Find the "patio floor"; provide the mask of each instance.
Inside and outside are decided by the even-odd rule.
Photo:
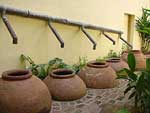
[[[111,109],[109,110],[115,109],[114,107],[110,108],[110,107],[106,105],[124,106],[128,105],[127,106],[131,104],[128,99],[128,95],[127,97],[126,95],[124,99],[124,90],[126,87],[127,82],[123,80],[118,81],[120,82],[119,86],[115,88],[107,89],[89,89],[87,90],[87,94],[85,96],[78,100],[72,101],[66,101],[68,102],[60,101],[53,101],[52,105],[52,109],[50,113],[110,113],[115,111],[112,111],[108,112],[108,110],[103,110],[105,109],[104,106],[107,106],[106,109]]]

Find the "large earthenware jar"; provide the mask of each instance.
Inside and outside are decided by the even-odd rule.
[[[144,53],[145,57],[145,59],[150,58],[150,53]]]
[[[29,70],[9,70],[11,71],[7,71],[2,74],[2,78],[0,78],[0,113],[48,113],[50,112],[51,104],[51,96],[46,86],[41,80],[34,76],[32,74]]]
[[[67,69],[55,69],[57,70],[53,70],[44,80],[45,84],[48,86],[49,90],[51,93],[53,98],[57,100],[61,100],[66,101],[78,99],[82,97],[86,94],[86,86],[83,81],[83,80],[79,79],[81,78],[77,76],[74,71]]]
[[[131,50],[131,52],[135,55],[136,63],[136,70],[140,70],[145,68],[146,67],[145,63],[146,64],[145,58],[143,53],[139,50]],[[127,62],[127,59],[128,53],[126,50],[124,53],[123,51],[122,58],[123,60]]]
[[[92,61],[88,63],[87,62],[87,66],[81,70],[78,74],[83,81],[85,82],[87,87],[92,88],[111,88],[116,86],[118,82],[116,79],[117,75],[116,77],[116,73],[111,67],[110,65],[109,67],[109,64],[105,62]]]
[[[128,64],[120,58],[111,58],[107,60],[107,61],[112,68],[117,72],[124,68],[128,68]]]

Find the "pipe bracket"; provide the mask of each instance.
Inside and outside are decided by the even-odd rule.
[[[130,47],[131,47],[132,50],[133,46],[120,36],[120,39]]]
[[[2,19],[10,34],[13,40],[13,44],[17,44],[18,40],[17,36],[10,23],[6,15],[6,10],[3,10],[2,15],[1,13]]]
[[[116,42],[109,36],[103,32],[103,35],[113,43],[114,46]]]
[[[93,50],[95,50],[97,45],[97,44],[89,34],[85,31],[84,26],[82,26],[81,29],[82,31],[92,43],[93,45]]]
[[[60,44],[60,47],[63,48],[64,48],[64,42],[61,37],[56,30],[51,24],[49,20],[48,25],[49,27],[53,33],[56,37]]]

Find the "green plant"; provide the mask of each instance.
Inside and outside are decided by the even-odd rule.
[[[48,63],[44,64],[37,64],[28,56],[26,56],[22,54],[20,57],[20,61],[23,62],[27,61],[27,62],[29,65],[24,66],[27,68],[25,69],[30,69],[34,75],[36,75],[38,78],[43,79],[47,76],[49,72],[55,69],[62,68],[71,69],[75,71],[77,73],[87,64],[87,57],[79,57],[79,61],[75,64],[71,65],[66,64],[63,60],[59,58],[55,58],[49,61]]]
[[[79,57],[79,61],[75,64],[72,65],[72,69],[77,73],[86,66],[88,60],[87,57]]]
[[[118,55],[115,51],[111,50],[110,50],[108,54],[109,59],[110,58],[114,57],[118,57]]]
[[[72,66],[69,65],[63,62],[63,60],[58,58],[55,58],[51,60],[46,64],[35,64],[33,60],[28,56],[26,56],[22,54],[20,57],[21,62],[23,62],[27,61],[29,64],[29,66],[26,66],[26,68],[31,70],[33,74],[37,76],[38,78],[43,79],[47,76],[49,72],[53,70],[53,69],[62,68],[72,69]]]
[[[142,11],[142,17],[137,19],[136,22],[136,28],[139,33],[139,34],[142,39],[142,48],[141,48],[143,52],[149,52],[150,40],[150,10],[148,9],[143,8]]]
[[[105,57],[104,58],[98,57],[96,60],[96,61],[101,62],[106,62]]]
[[[20,57],[20,61],[23,62],[27,61],[29,64],[29,66],[26,66],[26,69],[30,69],[34,75],[36,75],[38,78],[43,79],[48,75],[48,73],[47,69],[48,65],[46,64],[35,64],[33,60],[28,56],[26,56],[22,54]]]
[[[138,73],[135,73],[136,62],[135,57],[133,53],[129,53],[128,56],[128,63],[129,69],[125,68],[119,72],[125,71],[125,74],[126,72],[128,76],[124,75],[120,75],[119,73],[118,78],[120,79],[124,79],[128,80],[128,82],[126,90],[125,89],[124,94],[129,93],[130,91],[129,99],[130,99],[134,98],[135,106],[138,110],[139,108],[140,113],[150,113],[150,89],[149,85],[150,81],[150,59],[147,59],[146,62],[146,69],[137,74]]]
[[[72,67],[64,62],[62,59],[58,58],[55,58],[51,60],[48,62],[48,71],[50,71],[54,69],[63,68],[65,68],[70,69],[68,68],[72,69]]]
[[[123,43],[121,48],[120,55],[125,51],[130,51],[132,48],[128,46],[126,45],[128,44]]]
[[[123,108],[116,112],[117,113],[132,113],[127,110],[127,109]]]
[[[110,50],[107,55],[108,56],[106,56],[103,58],[99,57],[96,59],[102,61],[110,58],[119,58],[121,56],[120,52],[118,53],[113,50]]]

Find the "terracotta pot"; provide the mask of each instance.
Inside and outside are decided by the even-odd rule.
[[[88,63],[86,67],[81,70],[78,74],[83,81],[85,82],[87,87],[90,88],[111,88],[116,86],[118,82],[116,79],[117,75],[116,77],[116,72],[107,64],[109,63],[103,62],[104,63],[96,61],[92,61]]]
[[[0,113],[48,113],[50,112],[51,104],[51,96],[46,86],[41,80],[34,76],[32,76],[32,73],[28,70],[9,70],[11,71],[7,71],[2,74],[2,78],[0,78]]]
[[[145,57],[145,59],[148,58],[150,58],[150,53],[144,53]]]
[[[132,50],[131,52],[135,55],[136,63],[136,70],[141,70],[145,68],[146,67],[146,63],[143,53],[139,50]],[[123,51],[122,58],[123,60],[127,62],[127,59],[128,53],[126,50],[124,53]]]
[[[124,68],[128,68],[128,64],[120,58],[111,58],[107,60],[107,61],[112,68],[117,72]]]
[[[122,59],[126,62],[127,62],[128,51],[124,51],[121,56]]]
[[[76,75],[75,74],[72,70],[66,69],[55,69],[57,70],[53,70],[44,80],[45,84],[48,86],[49,90],[51,93],[53,98],[57,100],[61,100],[66,101],[78,99],[82,97],[86,94],[86,87],[83,81]]]

